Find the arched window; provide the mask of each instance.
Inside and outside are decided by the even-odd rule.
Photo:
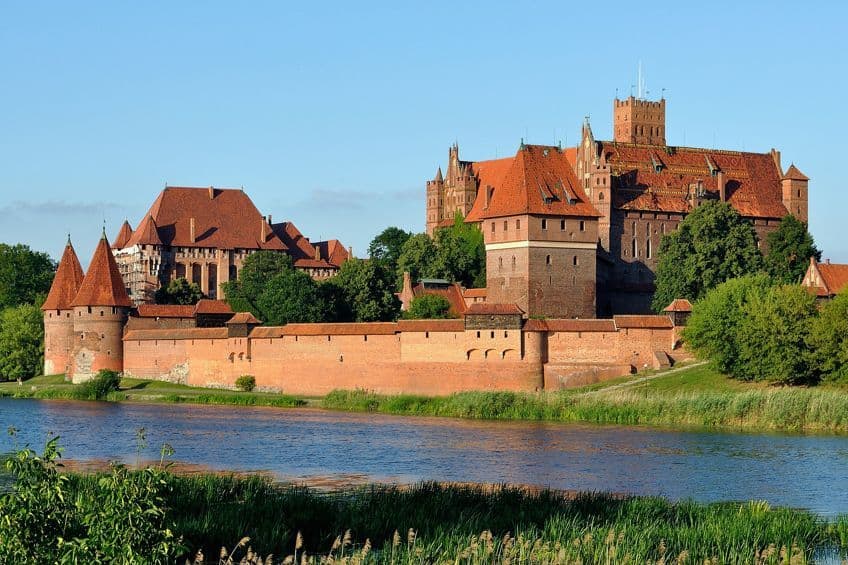
[[[516,268],[516,258],[514,255],[512,258],[512,270],[514,271]]]
[[[652,254],[651,245],[651,240],[649,236],[646,241],[646,258],[649,259],[651,258],[651,252]]]
[[[579,262],[577,255],[573,256],[573,260],[572,261],[574,266],[578,266]]]
[[[547,255],[546,258],[546,265],[549,266],[551,265],[551,255]]]
[[[600,191],[599,194],[598,199],[601,201],[605,200],[604,199],[604,195],[603,191]]]
[[[502,270],[503,266],[503,259],[504,258],[500,257],[498,259],[499,266],[498,264],[499,270]]]
[[[638,245],[637,241],[634,237],[632,240],[632,255],[635,259],[638,255]]]

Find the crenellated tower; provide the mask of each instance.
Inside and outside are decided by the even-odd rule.
[[[614,102],[614,114],[613,118],[614,140],[619,143],[630,143],[654,145],[666,145],[665,100],[651,101],[632,96],[623,100],[616,98]]]
[[[67,243],[57,269],[52,285],[45,301],[41,308],[44,316],[44,375],[63,374],[69,377],[71,370],[71,352],[74,341],[74,320],[72,303],[78,293],[84,278],[83,271],[69,236]]]
[[[477,195],[478,181],[471,162],[467,162],[459,160],[459,151],[458,144],[454,143],[449,150],[447,171],[443,179],[440,167],[434,180],[427,182],[427,233],[432,236],[437,228],[452,222],[458,211],[464,218],[472,208]]]
[[[132,305],[104,231],[91,260],[88,270],[72,303],[74,331],[71,364],[72,379],[74,383],[83,382],[93,377],[101,368],[121,372],[123,368],[123,329]]]

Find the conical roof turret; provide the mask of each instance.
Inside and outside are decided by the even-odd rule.
[[[436,183],[444,181],[443,180],[443,175],[441,169],[441,168],[439,165],[435,179]]]
[[[132,236],[133,232],[131,226],[127,220],[125,220],[122,225],[115,239],[112,244],[112,249],[122,249],[127,246],[127,242],[129,241]]]
[[[110,306],[131,307],[132,303],[128,296],[119,270],[104,232],[95,250],[87,272],[78,292],[71,306]]]
[[[69,237],[46,299],[41,309],[45,311],[50,310],[61,310],[70,309],[73,301],[77,295],[84,278],[84,274],[79,261]]]

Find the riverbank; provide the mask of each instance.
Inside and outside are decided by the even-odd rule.
[[[848,433],[848,389],[822,385],[815,387],[776,387],[730,379],[701,363],[656,373],[650,372],[567,391],[537,393],[469,392],[442,397],[407,395],[380,395],[365,391],[334,391],[323,398],[304,398],[269,392],[246,392],[195,387],[157,381],[122,379],[119,391],[110,393],[106,400],[125,402],[215,404],[219,405],[292,407],[305,406],[334,410],[405,415],[501,420],[547,421],[573,423],[640,425],[766,432]],[[30,379],[22,384],[0,382],[0,396],[43,399],[73,399],[75,386],[57,375]]]
[[[255,391],[247,392],[186,386],[167,382],[122,378],[120,384],[120,390],[109,393],[105,400],[115,402],[181,403],[216,405],[289,407],[305,406],[306,400],[289,395]],[[79,385],[73,385],[65,380],[63,375],[33,377],[20,385],[14,382],[0,383],[0,397],[47,399],[77,399],[75,393]]]
[[[673,372],[660,373],[640,381],[624,379],[567,391],[535,393],[485,392],[459,393],[443,397],[428,397],[412,395],[385,396],[363,391],[334,391],[322,399],[321,407],[332,410],[365,411],[399,415],[436,416],[479,419],[549,421],[578,423],[688,427],[734,430],[836,433],[848,433],[848,390],[832,387],[774,387],[731,380],[705,365],[697,365]]]
[[[770,507],[761,502],[705,504],[690,502],[672,503],[660,498],[616,496],[598,493],[571,493],[500,486],[424,484],[407,487],[379,485],[325,492],[298,486],[276,484],[260,476],[165,475],[163,498],[168,525],[187,550],[186,555],[219,556],[222,546],[231,550],[245,537],[251,538],[234,554],[237,562],[250,547],[260,556],[275,555],[273,563],[282,563],[289,555],[296,564],[304,556],[354,557],[361,563],[490,563],[494,562],[623,563],[674,562],[683,563],[805,563],[821,548],[848,548],[848,516],[827,522],[804,511]],[[75,498],[97,489],[98,475],[71,474],[68,485]]]

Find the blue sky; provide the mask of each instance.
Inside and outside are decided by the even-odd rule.
[[[293,221],[312,239],[338,237],[362,256],[370,239],[388,225],[423,231],[425,182],[446,159],[449,144],[459,141],[461,158],[476,160],[513,154],[523,136],[532,143],[576,143],[583,117],[589,115],[597,138],[611,138],[612,98],[629,94],[640,60],[652,99],[665,87],[668,143],[765,152],[774,146],[783,152],[784,167],[794,161],[810,178],[810,228],[826,258],[848,263],[848,243],[841,232],[848,205],[843,159],[848,133],[845,4],[836,2],[589,3],[403,2],[358,4],[343,2],[26,2],[0,3],[0,242],[23,242],[58,257],[69,231],[84,263],[88,262],[104,218],[111,238],[125,217],[135,226],[164,184],[245,188],[262,212]]]

